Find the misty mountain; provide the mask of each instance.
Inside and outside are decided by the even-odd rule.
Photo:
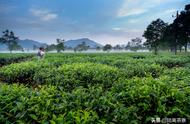
[[[24,48],[27,49],[33,49],[34,45],[36,48],[43,47],[47,46],[48,45],[39,41],[29,40],[30,39],[26,39],[24,40],[19,40],[18,43],[20,45]]]
[[[36,48],[43,47],[47,46],[47,44],[41,42],[28,39],[24,39],[26,40],[20,40],[16,42],[21,46],[23,47],[21,48],[28,49],[32,50],[34,47],[35,45]],[[3,44],[0,44],[0,50],[7,50],[7,45]]]
[[[94,49],[98,47],[103,47],[102,45],[94,41],[87,38],[80,38],[82,39],[70,40],[69,40],[64,43],[67,48],[74,48],[78,45],[83,43],[84,41],[85,43],[85,44],[91,48],[95,48]],[[22,48],[31,50],[35,47],[33,46],[37,47],[35,48],[44,47],[48,45],[39,41],[29,40],[31,39],[26,39],[24,40],[19,40],[18,43],[21,47],[22,45]],[[7,47],[8,46],[4,44],[0,44],[0,48],[1,52],[3,50],[8,50]]]
[[[94,41],[87,38],[81,38],[83,39],[69,40],[65,42],[65,46],[70,48],[74,48],[78,45],[83,43],[84,41],[85,43],[85,44],[91,48],[103,47],[102,46],[102,45]]]

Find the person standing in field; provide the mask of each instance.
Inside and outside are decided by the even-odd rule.
[[[38,60],[40,60],[44,58],[45,52],[44,48],[40,47],[37,54],[38,58]]]

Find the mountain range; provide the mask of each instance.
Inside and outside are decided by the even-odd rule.
[[[94,41],[87,38],[82,38],[80,39],[64,41],[66,42],[64,43],[67,48],[74,48],[78,45],[84,42],[85,42],[86,45],[90,47],[88,48],[93,48],[93,49],[98,47],[102,47],[102,45]],[[21,47],[22,45],[22,48],[26,49],[30,49],[31,51],[34,47],[36,48],[43,47],[47,46],[47,44],[39,41],[29,40],[31,39],[26,39],[24,40],[19,40],[18,43]],[[0,50],[7,50],[7,46],[3,44],[0,44]]]
[[[22,45],[22,48],[29,49],[33,49],[34,47],[39,48],[40,47],[44,47],[48,45],[39,41],[29,40],[31,39],[26,39],[24,40],[19,40],[18,43],[21,47]]]
[[[78,45],[83,43],[84,41],[85,45],[89,46],[89,48],[93,48],[94,49],[98,47],[102,47],[102,45],[94,41],[87,38],[80,38],[82,39],[70,40],[66,41],[65,44],[66,47],[74,48]]]
[[[39,48],[40,47],[44,47],[48,45],[39,41],[29,40],[31,39],[26,39],[24,40],[20,40],[16,42],[21,46],[22,46],[22,48],[26,49],[30,49],[30,50],[34,48],[34,47]],[[7,46],[4,44],[0,44],[0,50],[7,50]]]

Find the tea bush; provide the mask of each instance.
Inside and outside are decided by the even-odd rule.
[[[25,63],[10,64],[12,65],[5,66],[0,69],[0,77],[2,81],[10,83],[20,83],[18,82],[23,83],[31,83],[33,80],[33,75],[37,69],[38,67],[37,63],[31,62],[23,62]]]
[[[34,75],[37,71],[41,69],[46,68],[52,67],[52,65],[48,63],[38,62],[23,62],[21,63],[11,64],[7,66],[2,67],[0,70],[0,77],[1,81],[3,81],[9,83],[26,83],[24,84],[30,83],[28,84],[33,83],[33,79]]]
[[[65,87],[67,89],[72,89],[76,87],[81,86],[87,87],[89,85],[99,84],[103,84],[105,87],[109,87],[116,81],[123,76],[119,69],[109,66],[100,64],[86,63],[74,63],[76,64],[65,65],[65,64],[61,66],[58,68],[47,68],[41,69],[37,72],[36,72],[34,77],[34,81],[44,83],[49,83],[55,85],[61,85]]]
[[[6,65],[13,63],[14,63],[20,62],[31,58],[35,55],[31,54],[14,54],[0,53],[0,67]]]
[[[141,64],[137,63],[135,64],[131,64],[127,65],[122,69],[125,73],[125,75],[127,78],[131,78],[136,76],[137,77],[142,77],[151,76],[155,78],[159,77],[162,72],[163,72],[164,68],[164,67],[154,64],[149,65],[145,63]]]
[[[12,84],[14,85],[9,85],[1,84],[0,87],[0,122],[3,123],[79,123],[87,123],[98,122],[100,121],[95,111],[87,109],[81,110],[83,109],[68,109],[67,106],[69,105],[68,101],[65,101],[66,96],[67,98],[67,93],[61,92],[61,94],[59,94],[58,90],[57,92],[55,87],[49,87],[43,88],[38,91],[27,88],[22,85]]]
[[[174,58],[170,57],[172,58],[168,57],[163,57],[159,59],[156,59],[156,63],[167,67],[170,68],[177,67],[181,67],[185,66],[186,63],[190,62],[190,59],[186,57],[178,57]]]
[[[177,68],[167,69],[165,70],[162,75],[165,76],[166,76],[172,80],[174,80],[174,79],[178,81],[186,81],[188,83],[190,80],[190,70],[188,68],[180,67],[181,68]]]
[[[151,78],[135,78],[131,80],[127,80],[127,81],[115,84],[112,88],[113,88],[111,92],[113,92],[115,97],[116,97],[117,101],[119,101],[124,105],[121,107],[126,108],[131,108],[133,113],[129,114],[133,117],[126,117],[126,115],[129,111],[126,109],[126,111],[120,111],[124,113],[121,114],[120,112],[115,113],[115,115],[118,115],[116,120],[122,120],[122,118],[126,118],[126,120],[121,123],[124,123],[127,119],[128,118],[129,120],[133,119],[137,121],[139,123],[146,123],[151,122],[151,118],[154,117],[158,117],[162,118],[167,117],[183,117],[189,119],[190,119],[189,112],[190,98],[189,94],[190,92],[190,88],[186,82],[182,82],[170,81],[167,77],[163,77],[158,80],[155,80]]]
[[[128,124],[132,123],[136,124],[141,123],[151,123],[151,119],[158,117],[162,118],[166,117],[171,118],[185,118],[190,121],[190,73],[189,69],[190,61],[190,57],[186,55],[179,55],[175,56],[169,55],[160,55],[156,56],[148,54],[138,53],[140,54],[132,53],[128,54],[124,53],[109,53],[107,54],[47,54],[44,60],[38,61],[34,59],[30,62],[24,62],[3,66],[0,70],[0,82],[3,81],[5,83],[0,83],[0,123],[67,123],[86,124],[93,123],[104,124],[111,123]]]
[[[100,85],[92,86],[87,88],[79,87],[74,89],[70,92],[65,92],[59,89],[55,86],[41,86],[40,90],[36,89],[26,88],[25,86],[16,84],[10,85],[0,84],[0,122],[3,123],[8,122],[12,123],[16,122],[31,123],[76,123],[80,124],[81,123],[118,123],[122,124],[129,123],[150,123],[152,117],[178,117],[190,119],[189,113],[190,100],[190,88],[187,83],[183,82],[172,81],[166,77],[162,77],[156,80],[150,77],[144,78],[134,78],[129,80],[121,81],[117,83],[114,83],[110,90],[106,90]]]

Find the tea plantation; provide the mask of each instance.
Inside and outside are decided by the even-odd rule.
[[[46,55],[44,59],[39,61],[35,55],[24,54],[20,55],[16,54],[0,54],[0,61],[1,65],[0,70],[0,123],[22,123],[35,124],[39,123],[52,124],[141,124],[152,123],[155,118],[169,118],[172,123],[187,123],[190,119],[190,55],[180,54],[182,55],[175,55],[163,54],[156,56],[149,53],[125,53],[79,54],[55,54],[51,53]],[[179,122],[178,118],[181,118],[181,122]]]

